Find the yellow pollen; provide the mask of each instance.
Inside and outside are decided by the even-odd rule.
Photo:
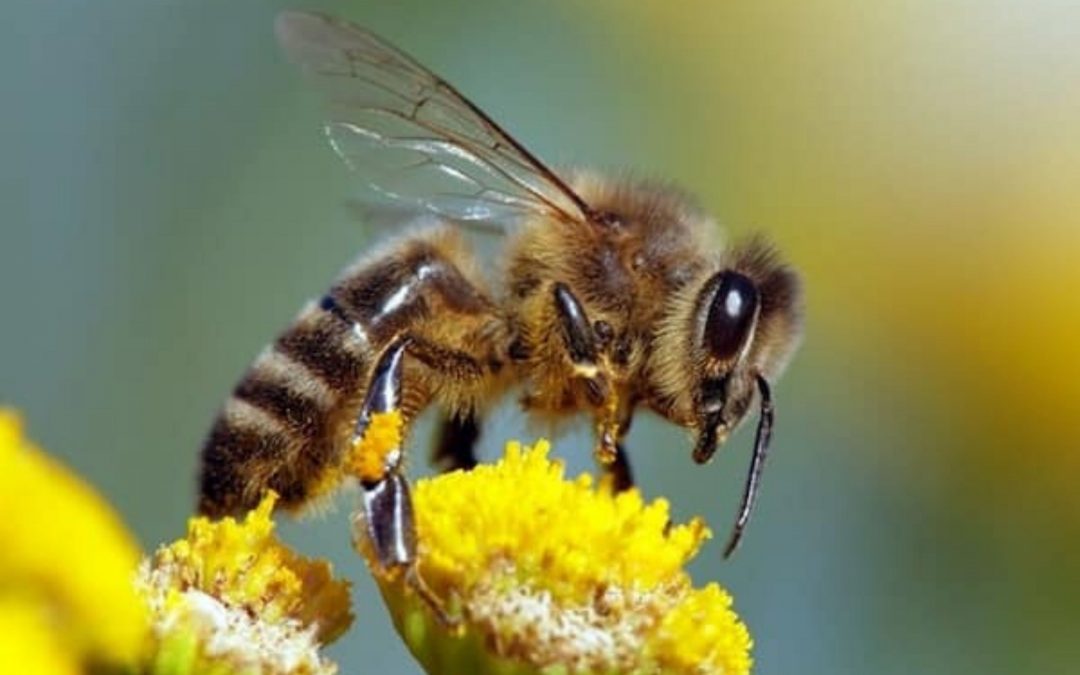
[[[745,625],[740,622],[731,607],[732,598],[714,582],[702,588],[691,590],[662,620],[652,639],[648,649],[655,654],[658,661],[672,669],[694,672],[695,668],[710,668],[711,672],[728,673],[749,673],[752,663],[749,653],[752,646],[750,635]]]
[[[575,364],[573,367],[573,372],[575,376],[590,379],[595,377],[600,373],[598,366],[594,364]]]
[[[663,498],[646,503],[636,489],[614,494],[604,480],[598,486],[588,474],[567,480],[562,463],[548,459],[549,443],[540,440],[532,450],[511,441],[501,462],[418,481],[413,492],[414,517],[419,545],[417,573],[444,606],[459,615],[464,631],[445,631],[402,581],[376,577],[401,633],[422,663],[438,664],[461,653],[505,664],[528,664],[540,673],[553,666],[567,672],[657,672],[702,675],[746,675],[750,666],[750,636],[731,608],[731,598],[714,583],[696,590],[684,567],[712,534],[698,517],[683,524],[672,523],[669,505]],[[446,643],[428,636],[443,633]]]
[[[353,443],[347,463],[350,472],[364,482],[376,482],[383,479],[386,473],[388,455],[401,448],[403,437],[403,418],[397,409],[389,412],[373,414],[364,434]]]
[[[651,589],[680,574],[684,564],[711,534],[701,519],[671,526],[669,505],[663,498],[646,505],[636,488],[616,495],[594,487],[592,477],[585,473],[572,481],[565,480],[563,464],[548,459],[549,444],[542,440],[530,451],[516,442],[509,443],[503,461],[493,465],[481,465],[468,472],[455,472],[417,483],[414,496],[418,536],[426,553],[420,564],[425,579],[436,588],[467,588],[488,579],[490,570],[512,559],[518,579],[537,583],[560,599],[585,600],[598,587],[610,585]]]
[[[241,520],[228,517],[215,521],[201,516],[189,519],[187,536],[157,550],[141,567],[136,583],[151,609],[157,645],[157,672],[272,673],[283,675],[327,675],[336,672],[336,665],[323,657],[319,649],[345,632],[352,620],[349,583],[335,579],[329,562],[308,559],[287,548],[275,535],[271,514],[278,495],[271,492]]]

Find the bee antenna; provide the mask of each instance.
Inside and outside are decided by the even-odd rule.
[[[739,545],[749,520],[755,503],[772,433],[775,412],[768,382],[758,373],[756,380],[760,395],[760,413],[755,438],[752,460],[746,481],[739,514],[730,536],[723,555],[725,559],[729,558]]]

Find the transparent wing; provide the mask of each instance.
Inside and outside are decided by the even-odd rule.
[[[330,109],[325,131],[335,151],[373,192],[396,203],[432,212],[455,220],[504,224],[530,213],[585,223],[591,215],[588,206],[564,182],[455,89],[402,52],[361,27],[326,16],[300,12],[284,12],[277,19],[277,35],[286,52],[323,91]]]

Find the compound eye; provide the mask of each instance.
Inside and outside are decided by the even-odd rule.
[[[752,280],[741,274],[729,271],[720,273],[718,283],[710,305],[704,332],[704,345],[714,357],[727,360],[735,357],[744,344],[752,327],[759,303],[759,294]]]

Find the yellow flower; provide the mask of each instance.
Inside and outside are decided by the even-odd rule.
[[[606,485],[596,486],[588,474],[567,481],[562,464],[548,459],[548,444],[542,440],[531,450],[511,442],[502,461],[417,482],[414,492],[414,510],[419,545],[417,573],[459,625],[453,631],[440,624],[431,608],[407,585],[406,575],[374,574],[400,633],[428,672],[573,673],[679,673],[740,675],[750,672],[750,634],[731,609],[731,599],[716,583],[695,589],[684,567],[711,533],[699,518],[682,525],[670,524],[669,505],[663,499],[646,504],[636,489],[613,495]]]
[[[88,486],[24,438],[16,413],[0,408],[0,538],[0,673],[78,673],[91,664],[133,665],[141,655],[146,635],[145,609],[130,583],[139,559],[139,549],[112,509]]]
[[[199,675],[249,673],[304,675],[336,672],[336,666],[320,656],[318,649],[343,633],[352,621],[348,583],[335,580],[328,562],[306,560],[281,544],[273,534],[272,510],[277,495],[270,495],[240,523],[230,517],[218,522],[196,517],[190,520],[187,537],[165,546],[139,566],[140,552],[118,518],[90,488],[23,438],[16,414],[0,408],[0,646],[0,673],[76,675],[90,671]]]
[[[271,514],[277,496],[271,493],[240,522],[228,517],[216,522],[200,516],[189,520],[187,537],[160,548],[140,569],[138,584],[148,599],[153,613],[154,628],[161,645],[154,670],[167,673],[244,672],[305,675],[337,672],[336,665],[320,656],[319,648],[340,636],[351,624],[349,583],[333,579],[330,563],[306,559],[287,549],[274,535]]]

